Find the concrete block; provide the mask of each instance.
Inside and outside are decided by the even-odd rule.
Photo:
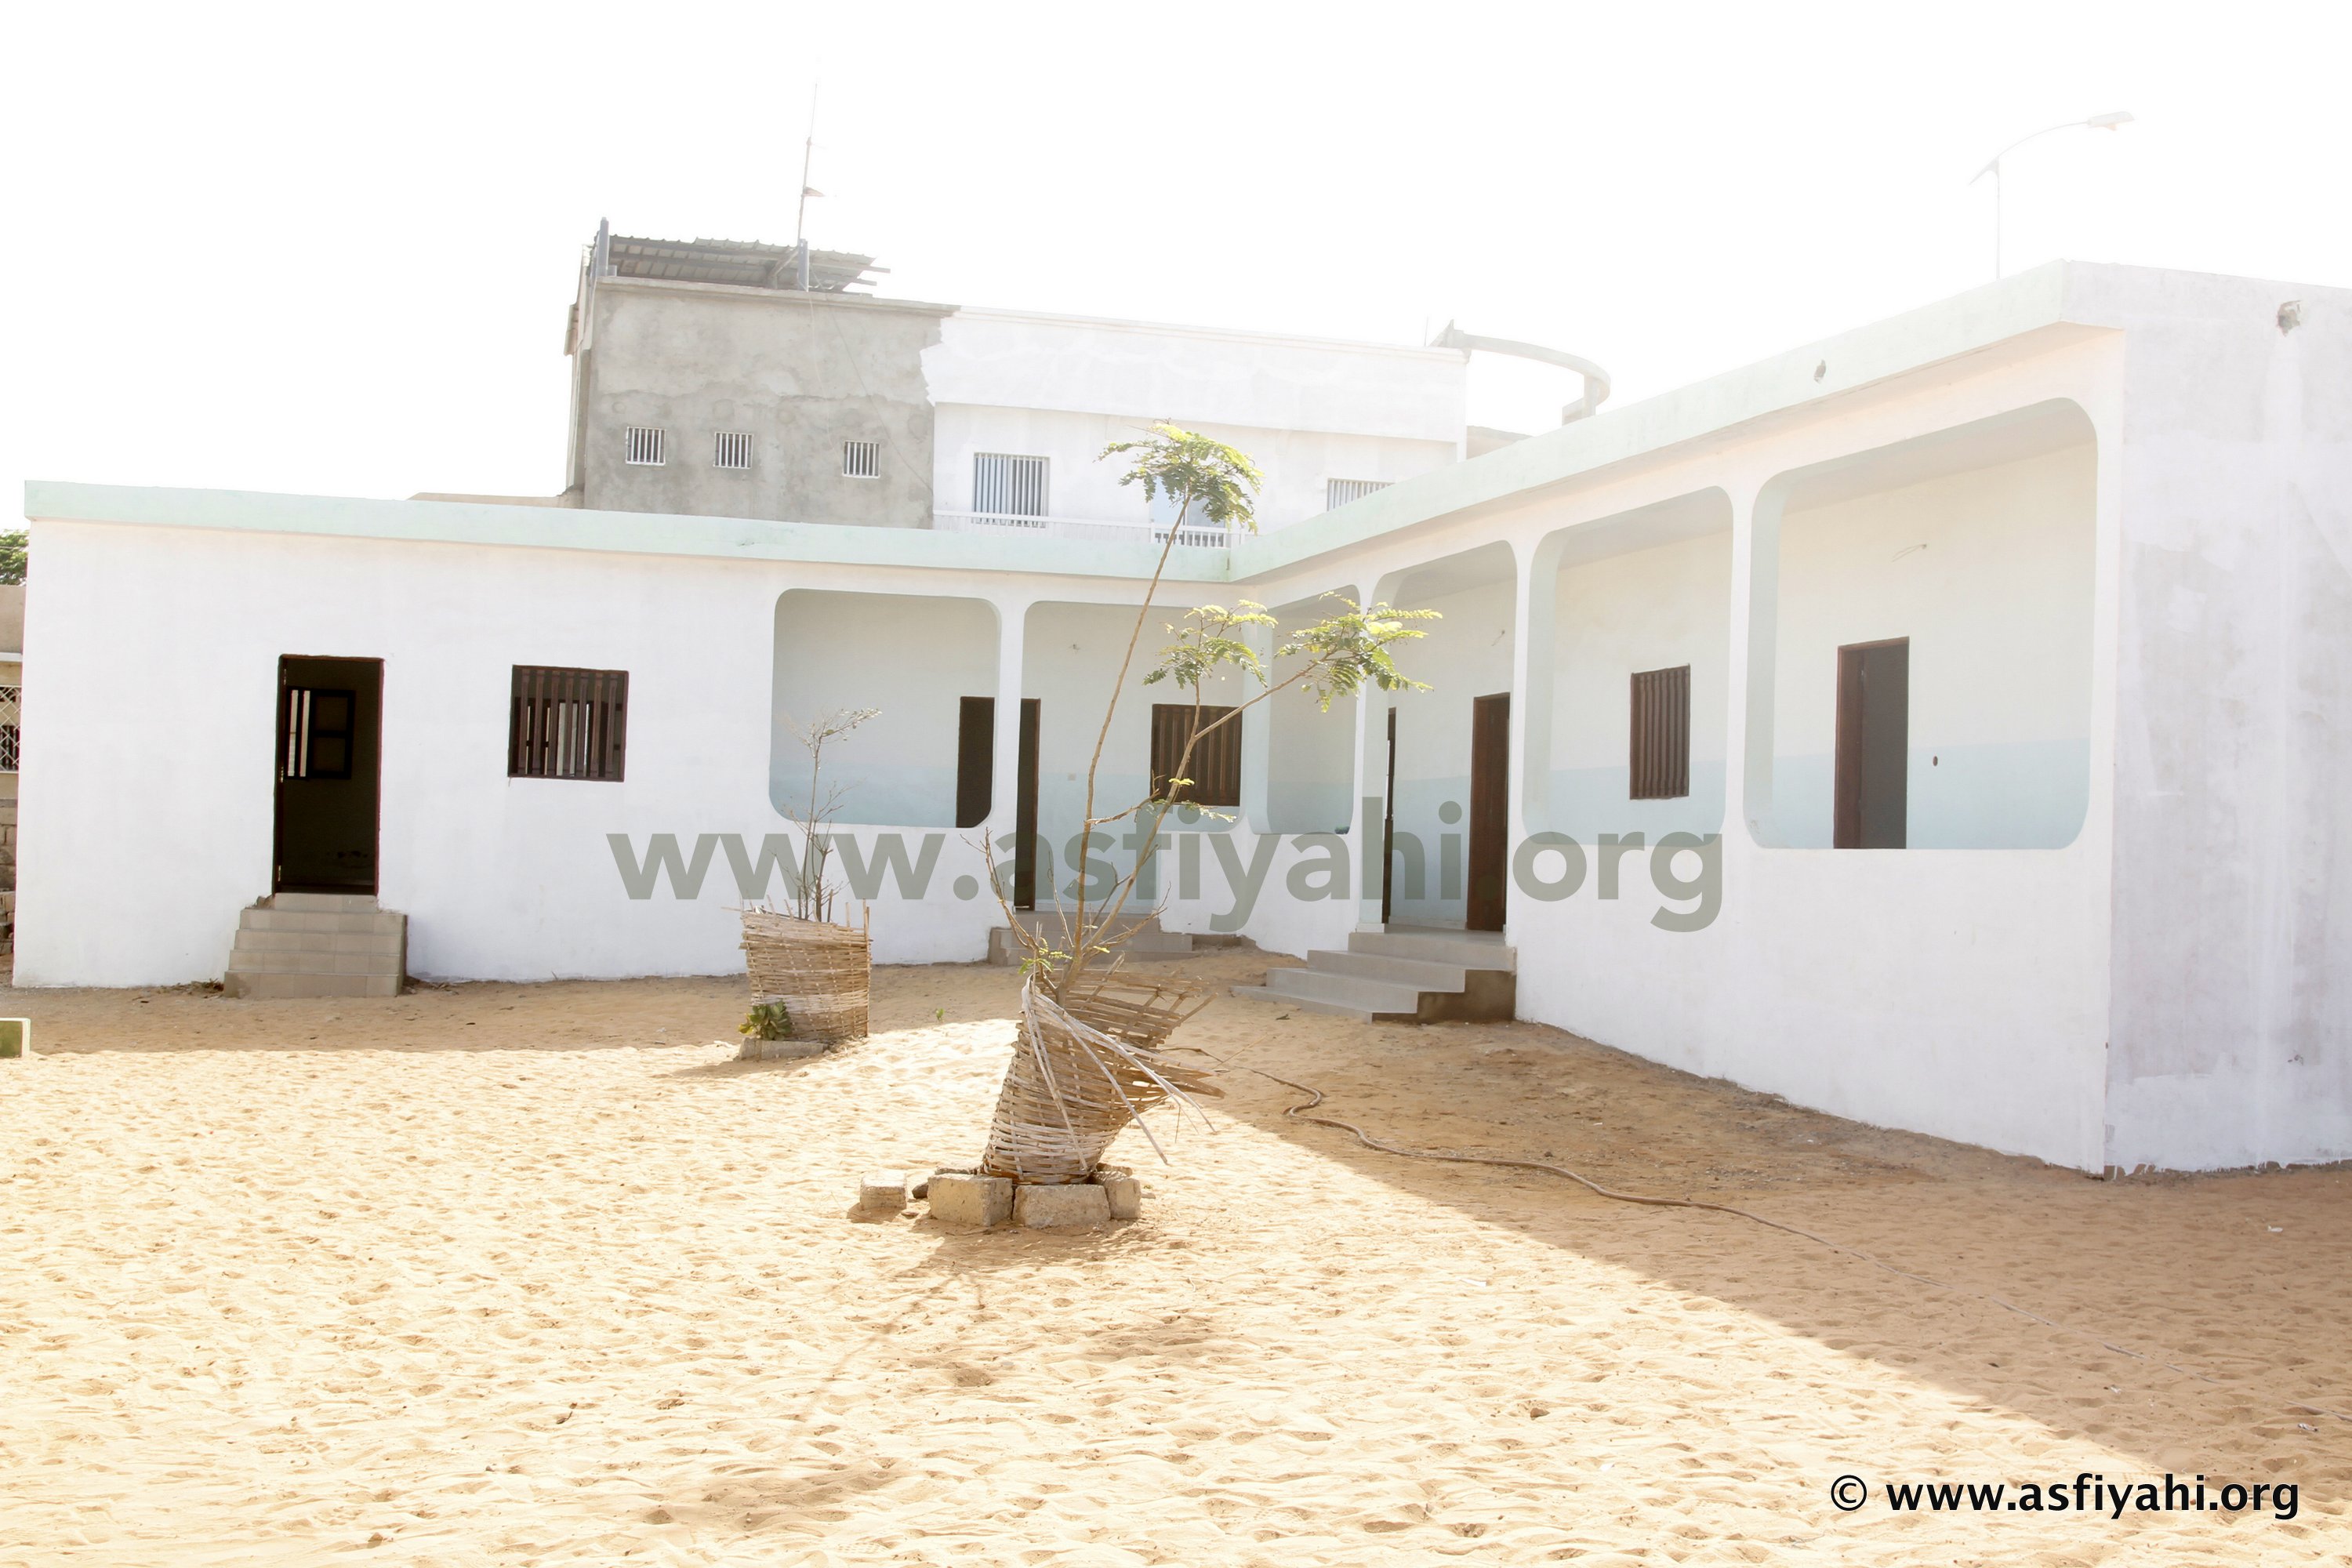
[[[1111,1217],[1107,1190],[1091,1182],[1062,1185],[1023,1184],[1016,1190],[1013,1202],[1013,1220],[1023,1226],[1036,1228],[1108,1224]]]
[[[973,1173],[934,1172],[929,1182],[928,1198],[932,1219],[982,1228],[1002,1224],[1012,1217],[1014,1205],[1014,1184],[1009,1179],[985,1176]]]
[[[762,1061],[809,1058],[825,1054],[830,1047],[825,1042],[796,1039],[764,1040],[747,1037],[740,1039],[737,1059],[743,1061]]]
[[[902,1171],[878,1171],[868,1173],[862,1178],[857,1205],[862,1213],[876,1215],[894,1215],[907,1206],[907,1176]]]
[[[1130,1173],[1106,1169],[1097,1173],[1096,1183],[1105,1193],[1110,1218],[1115,1221],[1132,1221],[1139,1217],[1142,1189],[1140,1182]]]
[[[33,1054],[30,1019],[19,1018],[0,1018],[0,1059],[18,1059],[28,1058]]]

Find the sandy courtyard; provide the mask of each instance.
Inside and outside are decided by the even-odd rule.
[[[860,1170],[971,1158],[1012,1038],[1010,972],[951,967],[878,972],[874,1038],[814,1062],[732,1063],[740,981],[459,986],[382,1002],[247,1003],[195,993],[11,993],[47,1055],[0,1068],[0,1563],[1362,1563],[2342,1562],[2352,1550],[2352,1171],[2111,1184],[1801,1112],[1527,1026],[1371,1028],[1225,997],[1179,1040],[1329,1090],[1328,1110],[1396,1141],[1553,1157],[1612,1185],[1742,1204],[1942,1283],[1926,1283],[1738,1217],[1613,1205],[1551,1177],[1397,1159],[1280,1115],[1295,1096],[1244,1072],[1149,1181],[1146,1219],[1104,1231],[982,1235],[846,1217]],[[1894,1513],[1886,1481],[2117,1482],[2166,1473],[2296,1487],[2296,1513]],[[1858,1511],[1832,1504],[1842,1474],[1872,1488]],[[1230,979],[1246,971],[1232,955],[1192,966]],[[1132,1132],[1115,1157],[1152,1163]]]

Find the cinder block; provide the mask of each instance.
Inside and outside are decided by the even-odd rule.
[[[868,1215],[895,1215],[907,1206],[907,1178],[902,1171],[870,1172],[862,1179],[857,1207]]]
[[[1098,1172],[1095,1179],[1106,1195],[1109,1216],[1114,1221],[1133,1221],[1139,1217],[1142,1191],[1141,1184],[1131,1173],[1107,1168]]]
[[[30,1019],[19,1018],[0,1018],[0,1059],[20,1059],[33,1055]]]
[[[1090,1182],[1063,1185],[1022,1184],[1013,1194],[1013,1220],[1020,1226],[1035,1228],[1108,1224],[1111,1215],[1106,1189]]]
[[[1012,1217],[1014,1205],[1014,1184],[1009,1179],[986,1176],[972,1173],[941,1172],[935,1172],[929,1180],[928,1195],[931,1218],[948,1223],[984,1228],[1003,1223]]]
[[[764,1040],[748,1037],[741,1038],[736,1060],[759,1061],[807,1058],[824,1055],[830,1048],[824,1042],[796,1039]]]

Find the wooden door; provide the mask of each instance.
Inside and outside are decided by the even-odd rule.
[[[1465,926],[1473,931],[1503,931],[1507,914],[1509,693],[1479,697],[1474,701],[1467,863],[1468,886]]]
[[[1907,845],[1907,637],[1842,647],[1839,650],[1832,844],[1837,847],[1900,848]]]
[[[1387,751],[1383,803],[1381,923],[1385,927],[1391,919],[1394,868],[1394,835],[1397,746],[1397,709],[1390,707],[1386,716],[1386,738]]]
[[[377,892],[382,663],[377,659],[289,657],[280,659],[278,706],[272,892]]]
[[[992,808],[995,703],[992,697],[965,697],[961,699],[958,747],[956,825],[960,828],[976,827],[984,824]]]
[[[1021,707],[1018,748],[1015,827],[1014,909],[1027,910],[1035,909],[1038,853],[1037,837],[1040,699],[1023,699]]]

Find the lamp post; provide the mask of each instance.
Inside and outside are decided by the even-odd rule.
[[[2076,128],[2113,130],[2134,120],[2134,116],[2126,111],[2110,111],[2075,121],[2068,121],[2046,127],[2016,140],[1998,153],[1969,182],[1971,185],[1989,174],[1993,176],[1995,194],[1995,272],[1997,280],[2003,276],[2001,164],[2004,158],[2029,142],[2059,131]]]

